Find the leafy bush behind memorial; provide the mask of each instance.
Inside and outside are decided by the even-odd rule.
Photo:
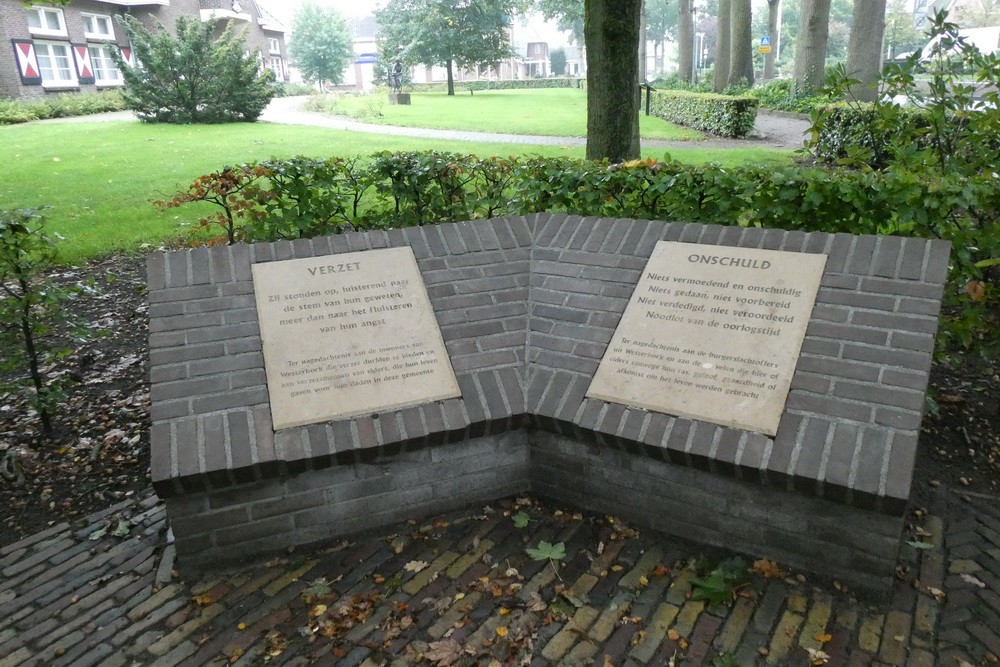
[[[195,242],[250,242],[300,238],[358,230],[382,229],[549,211],[618,218],[638,218],[835,233],[904,235],[950,240],[954,247],[948,314],[940,339],[942,351],[997,351],[998,283],[988,274],[1000,253],[1000,180],[991,174],[960,176],[932,172],[855,170],[810,166],[724,168],[716,165],[692,166],[667,159],[611,164],[560,158],[489,158],[438,152],[383,152],[366,159],[300,157],[229,167],[197,179],[187,191],[158,205],[177,206],[187,202],[208,201],[219,210],[203,218]]]

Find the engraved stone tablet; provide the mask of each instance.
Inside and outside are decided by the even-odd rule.
[[[660,241],[649,259],[587,393],[588,397],[771,435],[775,435],[825,265],[824,255]]]
[[[273,425],[277,429],[387,411],[453,397],[461,394],[411,248],[402,247],[252,265],[253,277]]]

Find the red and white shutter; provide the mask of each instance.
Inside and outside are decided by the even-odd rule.
[[[18,64],[22,85],[41,85],[42,81],[33,42],[26,40],[13,39],[12,41],[16,59]]]
[[[131,47],[120,47],[121,56],[124,61],[130,66],[134,67],[135,63],[133,60],[132,51]]]
[[[76,64],[79,83],[84,84],[91,84],[95,83],[95,77],[90,55],[87,44],[73,44],[72,47]]]

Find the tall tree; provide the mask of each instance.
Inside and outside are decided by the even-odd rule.
[[[584,36],[584,0],[537,0],[535,7],[548,20],[554,20],[560,30],[570,32],[575,43],[579,46],[583,46],[585,41]]]
[[[829,33],[829,21],[831,0],[802,0],[800,14],[795,59],[795,89],[797,93],[809,93],[821,86],[823,82],[827,41]]]
[[[728,84],[730,68],[731,34],[731,0],[719,0],[719,7],[717,17],[717,33],[715,51],[715,60],[713,87],[716,92],[722,92]]]
[[[911,0],[890,0],[887,5],[887,9],[885,17],[886,22],[884,39],[886,58],[890,60],[904,53],[912,52],[924,44],[926,40],[914,26],[914,20]]]
[[[874,101],[878,95],[875,85],[881,72],[882,56],[882,48],[885,26],[886,0],[855,0],[853,21],[850,33],[846,65],[847,76],[860,82],[851,86],[850,93],[854,98],[863,101]]]
[[[387,62],[399,60],[405,65],[422,64],[428,67],[439,65],[447,69],[448,95],[454,95],[454,72],[456,67],[495,66],[501,61],[512,55],[508,29],[510,18],[522,4],[514,0],[479,0],[475,2],[464,0],[391,0],[385,7],[376,11],[375,15],[379,24],[378,51]]]
[[[344,71],[353,54],[352,40],[346,24],[341,16],[332,8],[321,7],[311,2],[307,2],[295,13],[292,23],[292,30],[289,48],[292,59],[307,80],[322,83],[328,81],[334,84],[342,83]]]
[[[771,41],[771,51],[765,54],[764,63],[764,70],[763,79],[768,80],[775,78],[776,70],[776,61],[780,54],[781,42],[782,0],[767,0],[768,4],[767,33]]]
[[[639,83],[637,58],[639,37],[641,0],[586,0],[584,34],[589,54],[587,107],[588,111],[586,156],[590,159],[607,158],[615,163],[639,157]]]
[[[751,0],[731,0],[731,29],[730,68],[728,82],[730,86],[751,86],[754,81],[753,52],[753,39],[751,29]]]
[[[560,47],[551,51],[549,56],[550,60],[551,72],[556,76],[564,76],[566,73],[567,58],[565,48]]]
[[[1000,0],[971,0],[956,8],[954,12],[953,21],[966,28],[996,26],[1000,21]]]
[[[645,9],[646,19],[646,39],[653,44],[654,70],[659,73],[663,71],[663,55],[665,43],[668,39],[675,37],[678,25],[678,0],[647,0]]]
[[[679,0],[678,13],[678,73],[680,81],[693,82],[694,21],[692,0]]]

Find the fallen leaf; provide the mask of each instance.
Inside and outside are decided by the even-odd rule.
[[[986,588],[986,584],[977,578],[969,574],[961,574],[960,576],[962,580],[979,588]]]
[[[548,605],[540,595],[538,592],[532,592],[529,597],[530,611],[537,612],[544,611]]]
[[[830,642],[832,639],[832,635],[828,634],[821,634],[814,637],[815,640],[820,643],[823,644]]]
[[[781,568],[775,561],[766,559],[759,559],[753,563],[752,571],[767,578],[784,578],[788,573]]]
[[[806,648],[809,655],[810,665],[822,665],[827,663],[830,657],[830,656],[823,651],[812,648]]]
[[[428,645],[429,650],[424,653],[424,658],[433,663],[442,667],[446,667],[454,663],[462,654],[463,650],[462,645],[451,639],[443,640],[432,642]]]
[[[930,594],[939,602],[943,601],[945,597],[945,592],[939,588],[933,587],[928,587],[926,591]]]
[[[404,566],[404,570],[415,573],[418,573],[428,567],[429,563],[421,560],[414,560],[409,562]]]
[[[640,576],[638,581],[640,585],[644,587],[649,585],[649,579],[645,576]]]
[[[659,564],[654,569],[652,573],[654,577],[664,577],[669,575],[671,571],[669,567]]]
[[[213,600],[211,596],[205,595],[200,595],[192,598],[192,600],[196,605],[201,606],[207,606],[212,604]]]
[[[503,638],[508,635],[508,628],[504,626],[496,627],[496,631],[497,636]]]
[[[667,637],[672,641],[677,642],[681,637],[680,633],[674,628],[670,628],[667,633]]]

